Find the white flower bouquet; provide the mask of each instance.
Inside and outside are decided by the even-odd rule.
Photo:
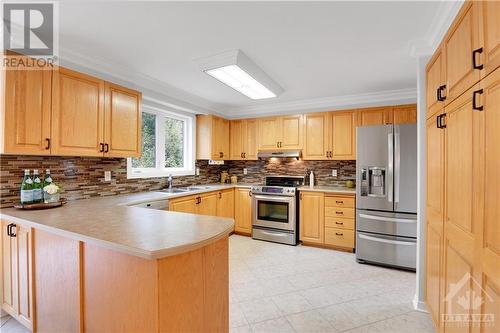
[[[43,188],[44,202],[45,203],[49,203],[58,202],[60,199],[60,192],[61,188],[55,184],[53,183],[48,185]]]

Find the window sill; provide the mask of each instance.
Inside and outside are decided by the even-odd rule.
[[[167,177],[171,175],[174,176],[191,176],[195,175],[195,170],[192,170],[184,169],[182,170],[171,170],[166,171],[152,170],[145,170],[141,172],[128,171],[127,174],[127,179],[133,179],[154,178],[158,178]]]

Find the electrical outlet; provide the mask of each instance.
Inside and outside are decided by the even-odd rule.
[[[111,171],[105,171],[104,174],[104,180],[107,181],[111,181]]]
[[[248,174],[248,172],[247,168],[243,168],[243,174],[246,175]]]
[[[337,177],[338,176],[338,172],[337,169],[332,169],[332,175],[333,177]]]
[[[195,175],[198,176],[200,175],[200,168],[198,167],[196,167],[195,171]]]

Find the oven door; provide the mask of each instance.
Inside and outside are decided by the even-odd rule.
[[[295,196],[291,197],[287,196],[259,195],[253,195],[252,208],[252,219],[253,225],[258,226],[284,230],[295,231],[296,225],[296,211],[295,207],[296,203],[295,200],[296,200]]]

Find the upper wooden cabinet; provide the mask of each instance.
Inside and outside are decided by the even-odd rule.
[[[141,93],[110,83],[105,83],[105,112],[104,141],[106,145],[105,156],[120,157],[140,157],[141,153]]]
[[[326,160],[335,159],[344,160],[355,159],[355,139],[356,113],[353,109],[349,111],[339,111],[324,113],[318,113],[306,114],[304,117],[304,143],[303,158],[306,160]]]
[[[0,140],[3,143],[1,151],[7,154],[19,154],[50,155],[51,151],[50,147],[51,129],[51,90],[52,70],[46,70],[26,69],[21,66],[19,70],[4,70],[0,75],[2,75],[1,81],[4,87],[1,91],[5,91],[4,108],[2,105],[3,134]],[[17,56],[23,60],[26,64],[27,57],[23,56]]]
[[[2,114],[3,120],[2,153],[16,154],[83,156],[136,157],[140,156],[141,140],[141,93],[107,82],[95,77],[60,67],[50,70],[13,70],[3,71],[2,84],[5,106]]]
[[[396,125],[398,124],[411,123],[416,123],[417,121],[417,105],[415,104],[408,104],[410,105],[406,105],[394,106],[393,108],[392,117],[393,115],[392,123]]]
[[[258,142],[258,150],[285,149],[302,149],[302,143],[303,121],[303,115],[292,115],[290,116],[276,117],[262,118],[258,119],[258,127],[259,131]]]
[[[97,78],[64,68],[60,68],[54,71],[52,94],[52,154],[57,155],[86,156],[102,156],[105,150],[103,146],[104,142],[104,81]]]
[[[206,160],[206,159],[219,160],[230,159],[230,155],[229,153],[230,149],[229,145],[230,139],[230,129],[229,120],[224,119],[213,115],[197,115],[197,159]]]
[[[230,124],[230,155],[229,159],[234,160],[257,160],[257,119],[245,119],[243,120],[232,120]]]
[[[391,124],[392,122],[392,105],[387,107],[378,107],[362,109],[358,109],[358,117],[357,122],[358,126],[380,125]]]
[[[482,55],[482,63],[484,63],[481,76],[483,78],[500,66],[500,2],[496,1],[479,1],[474,2],[474,6],[478,7],[481,39],[483,48]]]
[[[446,80],[443,50],[444,48],[440,46],[427,64],[426,69],[426,92],[427,114],[427,118],[435,114],[439,110],[443,109],[443,99],[445,95],[445,91],[446,85],[445,80]]]

